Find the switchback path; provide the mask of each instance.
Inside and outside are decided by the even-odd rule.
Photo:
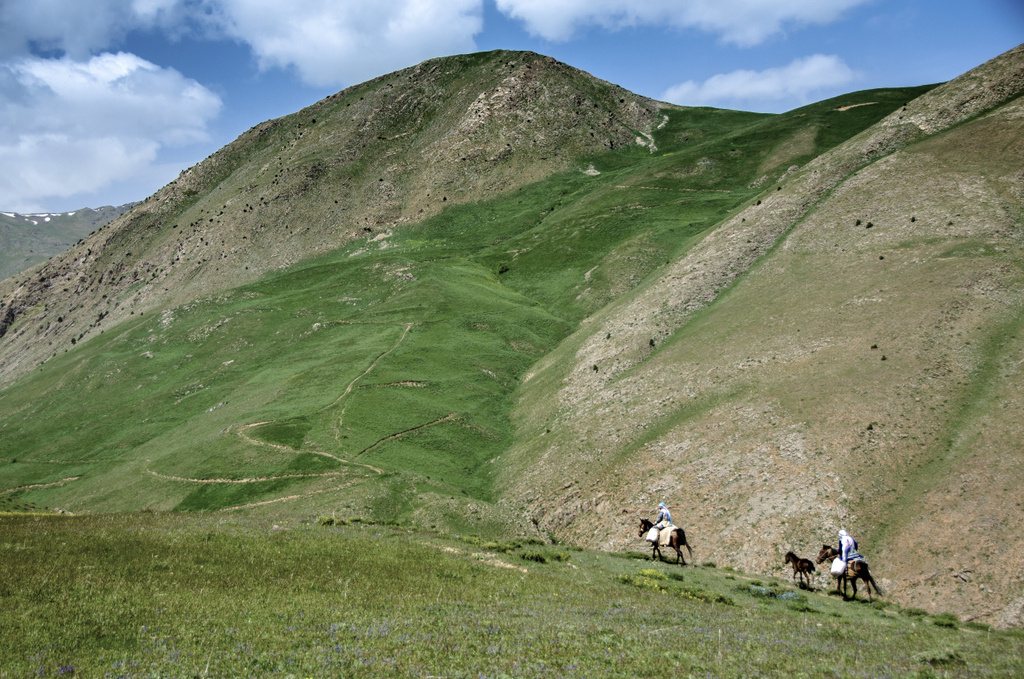
[[[247,433],[257,427],[273,424],[277,419],[239,425],[235,432],[248,444],[297,454],[306,453],[323,456],[344,464],[366,468],[379,475],[385,471],[370,464],[348,460],[328,452],[315,450],[297,450],[289,446],[256,439]],[[238,479],[220,478],[192,478],[162,474],[147,468],[149,475],[165,480],[186,483],[225,484],[249,484],[283,479],[324,478],[343,476],[345,472],[341,471],[305,474],[289,474],[261,477],[250,477]],[[383,359],[400,347],[416,323],[403,323],[404,327],[401,335],[390,348],[376,356],[365,370],[349,382],[341,393],[332,402],[315,412],[322,413],[336,406],[349,396],[357,383],[373,371]],[[353,458],[358,458],[388,442],[417,431],[453,420],[457,417],[457,413],[450,413],[436,420],[384,437],[356,454]],[[343,489],[359,483],[362,479],[354,479],[338,487],[315,490],[300,494],[225,508],[221,511],[239,509],[298,499],[309,496]],[[346,409],[342,408],[341,413],[333,427],[336,440],[340,441],[340,433]],[[424,386],[417,382],[398,382],[393,386]]]
[[[0,491],[0,495],[16,492],[23,490],[36,489],[58,486],[62,486],[66,483],[79,480],[81,476],[77,476],[73,477],[68,477],[55,482],[36,484],[32,484],[20,486]]]

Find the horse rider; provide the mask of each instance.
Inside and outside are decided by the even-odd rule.
[[[662,530],[673,524],[669,510],[663,501],[658,506],[658,514],[654,525],[659,531],[659,535]]]
[[[855,540],[845,529],[841,529],[838,534],[839,536],[839,558],[843,561],[847,563],[854,560],[862,560],[865,558],[857,552],[857,544]]]

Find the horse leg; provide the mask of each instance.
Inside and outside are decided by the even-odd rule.
[[[680,535],[678,529],[672,537],[670,544],[675,550],[677,554],[677,563],[682,566],[686,565],[685,559],[682,554],[682,546],[680,542]]]
[[[676,535],[679,541],[680,547],[680,557],[681,555],[681,547],[685,546],[689,554],[692,562],[693,558],[692,550],[688,543],[686,538],[685,531],[681,528],[676,528]],[[685,559],[683,559],[683,565],[685,565]]]
[[[876,594],[882,595],[870,572],[866,567],[859,574],[864,583],[868,593],[869,598],[869,602],[872,601],[872,595],[871,590],[874,589]]]

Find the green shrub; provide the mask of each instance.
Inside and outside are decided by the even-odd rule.
[[[800,603],[805,603],[807,600],[806,596],[798,592],[790,590],[777,586],[763,586],[757,580],[748,584],[741,584],[736,586],[734,590],[760,598],[775,599]]]
[[[616,581],[622,584],[625,584],[642,589],[648,589],[663,593],[668,591],[661,583],[661,578],[656,578],[646,577],[639,574],[635,576],[624,574],[616,576]]]
[[[707,591],[707,590],[697,587],[684,586],[677,591],[677,595],[683,598],[709,603],[717,603],[730,606],[735,606],[734,600],[726,595]]]
[[[500,542],[490,541],[482,544],[482,548],[489,551],[501,553],[509,553],[514,551],[520,547],[522,543],[514,542]]]
[[[520,558],[524,560],[530,561],[542,564],[547,563],[547,556],[542,552],[524,552],[520,554]]]
[[[966,664],[964,658],[958,651],[951,649],[942,649],[935,651],[926,651],[915,654],[913,657],[914,662],[936,666],[961,665]]]
[[[627,551],[625,552],[617,553],[613,555],[623,558],[638,560],[650,560],[650,554],[634,551]]]
[[[927,615],[927,613],[924,609],[910,607],[912,608],[905,608],[900,611],[902,615],[910,617],[922,617]]]

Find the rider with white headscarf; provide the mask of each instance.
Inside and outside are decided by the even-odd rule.
[[[669,510],[663,501],[658,506],[659,513],[655,521],[654,527],[660,530],[665,528],[672,524],[671,516]]]
[[[857,551],[857,544],[855,540],[845,529],[841,529],[838,534],[839,536],[839,557],[842,561],[847,562],[864,558]]]

